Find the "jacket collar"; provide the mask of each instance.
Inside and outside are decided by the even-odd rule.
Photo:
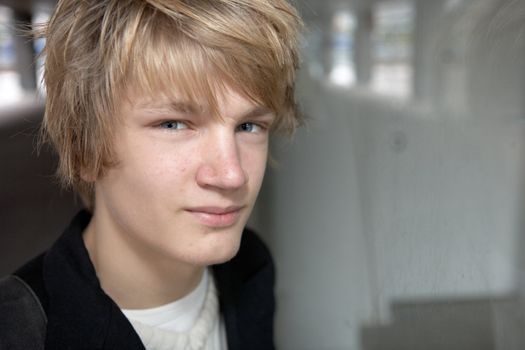
[[[48,252],[45,257],[43,273],[47,292],[49,296],[46,349],[114,349],[118,348],[133,349],[144,349],[139,337],[113,300],[103,292],[97,279],[94,267],[90,259],[82,238],[82,232],[89,222],[91,217],[88,212],[82,211],[74,219],[65,232]],[[118,347],[113,346],[120,343]]]

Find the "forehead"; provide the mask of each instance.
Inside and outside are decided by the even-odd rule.
[[[242,116],[258,116],[272,114],[271,110],[266,106],[258,102],[253,100],[232,88],[226,87],[224,90],[216,92],[213,97],[216,104],[211,106],[210,102],[210,98],[205,96],[195,100],[190,99],[184,94],[178,93],[174,91],[170,93],[159,93],[153,96],[144,94],[130,93],[125,100],[125,108],[149,114],[167,114],[202,116],[207,116],[221,119],[229,117]]]

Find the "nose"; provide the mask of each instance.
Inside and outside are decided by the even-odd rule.
[[[243,167],[242,161],[239,148],[235,138],[235,134],[230,134],[222,133],[211,139],[203,145],[202,156],[202,161],[197,172],[196,177],[197,183],[203,187],[212,187],[227,190],[233,190],[241,187],[248,182],[248,175]]]

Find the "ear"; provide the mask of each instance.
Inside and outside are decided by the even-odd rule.
[[[94,183],[97,179],[96,171],[95,171],[92,169],[87,169],[84,167],[82,167],[80,171],[80,176],[82,180],[88,183]]]

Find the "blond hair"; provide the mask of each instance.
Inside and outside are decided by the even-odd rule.
[[[56,149],[59,155],[58,175],[65,185],[70,185],[78,192],[88,208],[93,208],[93,182],[85,180],[84,172],[101,176],[105,169],[115,164],[112,152],[113,127],[120,103],[131,90],[151,96],[176,92],[193,102],[205,99],[210,108],[216,111],[218,94],[227,86],[233,87],[255,102],[271,109],[277,117],[274,129],[292,133],[300,121],[294,96],[295,75],[299,65],[299,45],[302,22],[295,9],[284,0],[60,0],[49,22],[40,29],[39,34],[46,38],[44,79],[47,96],[43,130],[45,137]]]

